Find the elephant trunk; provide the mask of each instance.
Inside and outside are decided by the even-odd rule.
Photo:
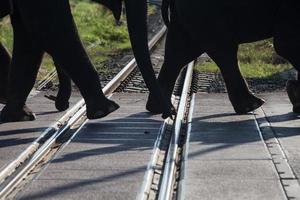
[[[154,72],[150,58],[150,54],[148,46],[147,22],[147,4],[146,0],[125,0],[126,14],[127,18],[128,28],[130,39],[133,51],[135,58],[147,85],[147,86],[152,87],[155,83],[155,79]]]
[[[165,117],[170,115],[170,105],[163,95],[156,79],[155,75],[150,58],[150,54],[148,46],[147,21],[147,0],[125,0],[126,13],[127,19],[128,29],[133,52],[142,75],[151,95],[163,104],[165,109],[164,114]]]

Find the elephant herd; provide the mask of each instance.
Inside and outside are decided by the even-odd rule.
[[[65,73],[71,78],[78,87],[86,103],[87,109],[87,118],[92,119],[101,118],[116,110],[119,106],[114,102],[106,98],[102,92],[99,78],[80,40],[71,12],[68,0],[30,0],[26,1],[20,0],[5,0],[1,2],[1,18],[9,13],[14,34],[14,43],[12,57],[10,64],[9,87],[5,107],[1,110],[1,122],[34,120],[34,115],[25,105],[26,99],[33,86],[44,52],[47,52],[61,69]],[[169,116],[171,112],[171,104],[164,100],[162,92],[159,88],[151,63],[147,39],[147,7],[146,0],[125,0],[128,28],[133,50],[138,64],[148,87],[151,93],[156,98],[162,100],[163,108],[162,112],[164,117]],[[114,16],[118,19],[121,12],[122,1],[98,0],[113,10]]]
[[[297,0],[247,0],[243,1],[235,0],[224,1],[214,0],[162,0],[162,15],[168,29],[165,47],[165,60],[157,80],[154,73],[147,43],[147,0],[124,0],[125,4],[128,28],[133,51],[138,65],[149,90],[149,95],[146,107],[151,113],[163,114],[163,118],[176,114],[170,99],[177,77],[184,66],[202,54],[206,52],[219,67],[225,82],[230,100],[236,113],[243,114],[254,110],[262,105],[264,101],[253,94],[249,89],[239,69],[237,54],[239,44],[251,42],[273,37],[274,46],[277,53],[288,60],[298,72],[300,68],[300,58],[298,54],[300,43],[300,4]],[[34,84],[42,58],[45,52],[52,56],[59,76],[60,86],[55,102],[56,108],[61,111],[67,109],[71,91],[71,78],[79,89],[87,105],[87,118],[92,119],[101,118],[105,116],[119,108],[118,104],[106,98],[102,92],[98,76],[81,43],[70,9],[69,0],[2,0],[0,4],[0,18],[10,14],[14,35],[14,42],[12,58],[0,42],[0,103],[6,104],[1,113],[0,118],[2,122],[34,120],[34,115],[30,109],[26,107],[26,100]],[[290,80],[287,84],[288,95],[293,105],[293,112],[300,112],[300,83],[296,80]],[[95,2],[103,4],[111,10],[115,18],[119,21],[122,10],[122,0],[94,0]]]

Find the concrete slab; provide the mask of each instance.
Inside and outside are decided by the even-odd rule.
[[[135,199],[141,188],[147,166],[152,154],[152,151],[159,129],[162,124],[162,120],[159,115],[154,116],[144,113],[144,108],[147,97],[147,94],[134,94],[130,100],[131,95],[125,94],[114,94],[113,99],[119,103],[121,108],[111,115],[101,120],[89,121],[73,140],[47,168],[29,187],[24,193],[20,195],[22,199],[95,199],[111,200],[115,199],[130,200]]]
[[[213,94],[197,94],[196,99],[192,127],[189,144],[189,152],[186,171],[185,183],[185,199],[239,199],[268,199],[272,200],[277,199],[286,199],[277,173],[270,157],[259,135],[254,119],[254,115],[235,115],[226,94],[219,95]]]
[[[187,183],[186,188],[187,188],[186,195],[185,199],[189,200],[192,199],[198,199],[221,200],[234,200],[232,199],[240,200],[246,200],[281,200],[286,198],[278,191],[279,183],[274,180],[258,179],[242,179],[232,178],[228,179],[211,177],[210,179],[199,179],[197,180],[193,179]]]
[[[232,143],[228,144],[224,143],[210,144],[206,144],[194,142],[192,142],[189,146],[189,158],[195,160],[199,159],[211,161],[212,160],[263,160],[267,160],[271,159],[270,156],[265,153],[265,147],[260,144],[257,142],[256,144],[248,143],[243,144],[237,143]]]
[[[27,189],[20,195],[21,199],[130,199],[134,199],[139,191],[147,164],[150,159],[152,148],[162,121],[159,115],[149,115],[144,109],[147,94],[119,94],[113,98],[122,106],[119,110],[103,120],[90,121],[70,144]],[[260,137],[252,114],[246,115],[235,115],[231,105],[226,94],[197,94],[189,147],[189,159],[187,165],[187,175],[185,179],[185,199],[264,199],[268,200],[279,199],[286,199],[282,186],[271,159]],[[291,106],[287,97],[284,93],[274,93],[270,94],[261,94],[267,101],[263,108],[266,115],[287,156],[288,161],[297,177],[300,177],[300,152],[299,148],[300,140],[300,119],[298,115],[291,113]],[[25,129],[15,129],[19,131],[32,132],[31,127],[27,124]],[[288,180],[282,180],[288,185],[299,184]],[[14,148],[10,148],[11,152],[14,155]],[[0,154],[5,160],[7,155]],[[30,134],[25,134],[30,141]],[[4,132],[3,137],[10,134]],[[8,148],[10,143],[6,142]]]
[[[262,95],[267,101],[263,108],[264,111],[267,116],[267,118],[271,125],[273,130],[281,145],[286,155],[287,155],[288,161],[292,168],[295,174],[299,179],[300,175],[300,147],[299,149],[300,141],[300,119],[298,114],[292,113],[292,107],[286,93],[281,93],[270,93]]]
[[[114,173],[113,175],[99,176],[99,175],[88,180],[72,180],[67,179],[63,180],[58,180],[54,179],[53,181],[47,180],[40,180],[33,184],[35,188],[34,192],[30,193],[26,193],[21,199],[28,199],[32,200],[43,199],[55,200],[62,199],[66,200],[83,199],[109,199],[113,200],[128,199],[134,199],[132,194],[129,192],[135,190],[141,186],[139,181],[135,180],[128,180],[130,176],[143,176],[145,173],[138,173],[134,171],[123,173]],[[47,190],[45,190],[45,186],[48,186]],[[101,187],[98,186],[101,185]]]

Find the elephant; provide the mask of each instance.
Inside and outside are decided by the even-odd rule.
[[[53,101],[55,101],[55,105],[58,111],[63,111],[69,108],[69,99],[71,95],[71,88],[72,90],[71,84],[71,80],[69,76],[62,70],[58,66],[58,64],[55,64],[59,81],[59,89],[57,95],[57,96],[50,95],[46,95],[45,97]],[[100,4],[103,5],[111,11],[114,17],[117,22],[119,21],[122,13],[122,0],[92,0],[92,1]],[[128,1],[125,1],[125,5],[126,7],[130,6]],[[138,60],[139,60],[143,59],[142,58],[141,56]],[[135,54],[135,57],[139,56]],[[130,28],[129,26],[128,29]]]
[[[281,0],[245,0],[241,1],[237,0],[222,1],[216,0],[163,0],[162,9],[162,15],[165,22],[168,27],[168,31],[165,46],[165,60],[158,77],[158,82],[169,99],[172,93],[176,79],[184,66],[202,54],[206,52],[219,68],[225,82],[229,98],[236,113],[240,114],[244,114],[259,108],[264,102],[264,100],[255,96],[249,89],[240,71],[238,63],[237,55],[239,44],[253,42],[269,38],[273,38],[273,42],[275,50],[278,54],[287,60],[299,71],[300,67],[300,57],[298,51],[300,48],[300,1],[292,0],[285,1]],[[293,106],[293,112],[300,112],[300,82],[297,80],[290,80],[287,84],[287,91]],[[148,98],[147,105],[148,110],[154,112],[163,112],[157,109],[158,103],[150,93]]]
[[[87,118],[92,119],[101,118],[105,116],[119,108],[118,104],[106,98],[102,92],[99,78],[82,45],[70,9],[69,0],[44,0],[46,1],[32,0],[25,1],[19,0],[6,0],[0,3],[1,5],[9,5],[9,8],[14,35],[14,42],[9,81],[9,88],[7,102],[1,113],[0,118],[2,122],[34,120],[34,116],[32,112],[24,109],[24,107],[27,97],[33,86],[44,52],[47,52],[62,69],[74,82],[78,87],[86,103],[87,109]],[[173,114],[172,105],[164,96],[158,85],[151,62],[147,39],[147,5],[146,0],[125,0],[129,34],[135,58],[145,81],[152,95],[161,100],[163,118],[169,117]],[[99,0],[98,2],[105,4],[112,10],[116,19],[120,18],[121,10],[121,0],[112,1],[108,0]],[[5,4],[5,1],[9,1],[13,3]]]

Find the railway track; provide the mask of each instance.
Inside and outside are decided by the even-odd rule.
[[[195,62],[191,62],[182,72],[176,84],[172,99],[173,103],[177,109],[177,115],[175,119],[168,118],[162,124],[157,135],[152,152],[151,159],[147,159],[148,163],[145,172],[143,181],[139,182],[140,189],[136,199],[143,200],[164,200],[183,199],[197,193],[194,190],[192,195],[190,189],[189,191],[184,187],[191,187],[191,182],[195,181],[191,175],[193,171],[187,166],[188,154],[190,159],[198,154],[189,152],[189,145],[199,145],[199,141],[206,141],[198,138],[208,136],[195,135],[191,127],[195,99],[201,99],[195,97],[196,90],[202,91],[205,86],[204,82],[210,78],[194,71],[194,66]],[[13,162],[0,172],[0,199],[10,199],[15,197],[45,169],[49,162],[65,149],[80,131],[85,132],[82,128],[89,122],[85,116],[85,106],[82,99],[56,123],[45,131],[44,134],[33,143]],[[289,164],[288,159],[280,142],[273,133],[270,136],[271,125],[267,120],[265,111],[261,108],[253,118],[259,134],[258,140],[252,132],[251,139],[247,142],[247,137],[239,145],[243,145],[245,143],[262,141],[266,150],[267,155],[271,157],[266,159],[262,162],[272,162],[274,168],[280,182],[279,193],[281,188],[288,200],[299,196],[299,186],[297,177]],[[128,92],[137,93],[146,92],[133,59],[126,67],[105,86],[104,93],[108,96],[112,96],[118,92]],[[123,136],[131,138],[125,134],[141,129],[137,124],[142,122],[134,122],[129,120],[137,120],[137,118],[129,119],[123,116],[113,120],[104,121],[97,131],[107,135],[113,134],[110,129],[105,131],[103,124],[110,126],[113,124],[117,124],[115,133],[124,140]],[[153,48],[164,34],[165,28],[151,41],[150,47]],[[155,130],[154,124],[157,125],[158,121],[148,121],[147,125],[149,129]],[[220,130],[216,129],[218,134],[211,134],[218,142],[218,139],[224,143],[225,139],[218,135]],[[252,117],[244,116],[240,118],[249,118],[246,122],[241,120],[237,116],[233,116],[236,120],[240,120],[247,125]],[[138,135],[142,140],[146,139],[154,136],[145,131],[146,136]],[[229,146],[225,144],[226,148],[239,148],[236,144],[232,145],[232,137]],[[258,148],[258,144],[245,146],[246,149]],[[233,136],[235,142],[239,141],[239,134]],[[140,145],[129,150],[148,147]],[[219,165],[220,168],[227,170],[226,165]],[[201,128],[205,130],[205,122],[202,122]],[[124,172],[114,176],[126,176]],[[122,133],[124,126],[128,132]],[[259,157],[251,160],[263,160]],[[142,167],[133,170],[141,171]],[[196,87],[200,83],[204,87]],[[156,65],[156,72],[160,68]],[[212,161],[215,162],[225,162],[223,161]],[[209,85],[209,81],[205,82]],[[238,162],[246,162],[242,160]],[[128,94],[121,94],[125,96]]]
[[[184,199],[188,196],[186,190],[188,179],[191,183],[191,177],[187,175],[187,158],[192,129],[191,126],[195,100],[195,95],[196,91],[205,92],[215,88],[225,88],[218,85],[214,85],[215,74],[201,73],[194,71],[195,62],[190,63],[182,73],[177,81],[175,90],[173,94],[172,101],[177,110],[177,115],[175,119],[167,118],[161,126],[154,145],[151,158],[148,163],[141,186],[136,199],[141,200],[167,200]],[[13,199],[37,177],[56,156],[66,148],[87,123],[88,121],[85,115],[85,105],[83,100],[81,100],[54,124],[50,127],[37,139],[15,160],[0,172],[0,199]],[[287,199],[296,199],[300,196],[297,192],[299,189],[298,179],[293,170],[289,164],[287,156],[283,147],[272,131],[271,125],[268,121],[264,109],[259,109],[255,116],[255,124],[258,131],[260,139],[263,143],[275,170],[278,175],[283,190]],[[147,90],[136,65],[134,58],[111,80],[107,83],[103,90],[104,94],[110,97],[117,93],[146,93]],[[52,71],[43,81],[38,84],[37,90],[41,90],[46,87],[53,79],[56,75],[56,71]],[[149,43],[150,48],[154,48],[163,36],[166,31],[164,27]],[[134,122],[127,121],[123,122],[117,121],[112,122],[108,121],[102,123],[115,123],[119,126],[126,126],[119,123],[122,123],[127,125]],[[130,132],[140,127],[127,126]],[[155,65],[155,71],[159,72],[159,65]],[[156,123],[152,121],[146,126],[150,126]],[[126,174],[122,174],[117,176],[126,176]],[[150,137],[149,133],[145,132],[146,135]],[[191,157],[197,155],[191,153]],[[194,145],[192,140],[190,145]],[[104,130],[104,134],[108,134]]]
[[[38,138],[16,159],[4,168],[0,173],[0,199],[13,198],[16,194],[19,191],[53,158],[59,150],[63,148],[88,120],[85,115],[86,109],[85,104],[83,99],[82,99],[74,106],[60,119],[50,127]],[[127,79],[137,66],[134,58],[103,88],[103,91],[106,96],[110,97],[117,88]],[[149,43],[149,48],[151,49],[155,47],[165,33],[167,27],[163,27],[153,38]]]
[[[174,199],[181,194],[181,177],[184,172],[184,153],[186,137],[189,124],[189,115],[191,107],[191,102],[193,98],[193,90],[200,76],[202,88],[210,85],[211,76],[203,75],[193,71],[194,63],[193,61],[182,74],[177,83],[174,93],[173,103],[178,107],[178,114],[175,121],[169,118],[165,120],[155,144],[153,155],[149,163],[148,168],[140,194],[138,199]],[[0,173],[0,199],[14,198],[32,179],[44,169],[48,162],[55,158],[59,151],[63,149],[88,121],[85,115],[85,105],[82,99],[60,119],[45,131],[15,160],[8,165]],[[103,89],[104,95],[111,96],[115,92],[143,93],[148,91],[140,73],[136,66],[135,60],[133,58],[112,80],[108,81]],[[43,90],[48,90],[56,76],[56,70],[53,70],[41,81],[37,85],[36,90],[33,95]],[[153,38],[149,43],[149,48],[153,49],[161,39],[166,31],[164,26]],[[163,53],[161,49],[156,55],[152,55],[152,57],[157,57],[157,60],[162,60]],[[154,63],[154,72],[159,73],[160,65]],[[92,49],[97,43],[87,46],[87,50]]]
[[[176,199],[175,197],[180,196],[182,190],[181,181],[181,177],[184,173],[184,169],[185,143],[190,121],[190,114],[193,107],[193,95],[197,79],[193,69],[195,62],[191,62],[183,71],[177,82],[173,97],[173,104],[178,108],[178,113],[175,120],[169,118],[165,120],[161,128],[154,146],[152,158],[149,163],[138,199]],[[0,199],[7,199],[14,198],[27,184],[31,182],[60,151],[65,148],[87,122],[88,121],[85,115],[86,110],[83,98],[74,106],[60,119],[50,127],[37,139],[16,159],[3,169],[0,173]],[[134,58],[104,87],[103,91],[106,96],[111,97],[115,91],[120,91],[131,92],[132,88],[131,85],[137,81],[141,82],[139,73],[136,69],[136,64]],[[150,49],[154,48],[164,35],[166,28],[164,27],[149,43]],[[158,73],[159,66],[154,70]],[[132,92],[142,91],[138,89]],[[52,74],[47,77],[52,77]]]
[[[172,100],[178,112],[175,120],[168,118],[164,122],[154,148],[152,158],[148,164],[148,168],[140,194],[137,199],[146,200],[152,200],[157,199],[161,200],[178,199],[182,192],[182,178],[185,172],[184,162],[186,154],[186,148],[187,134],[190,129],[191,117],[193,106],[195,87],[197,80],[193,74],[194,72],[194,62],[191,62],[181,74],[181,77],[178,79],[173,98]]]

